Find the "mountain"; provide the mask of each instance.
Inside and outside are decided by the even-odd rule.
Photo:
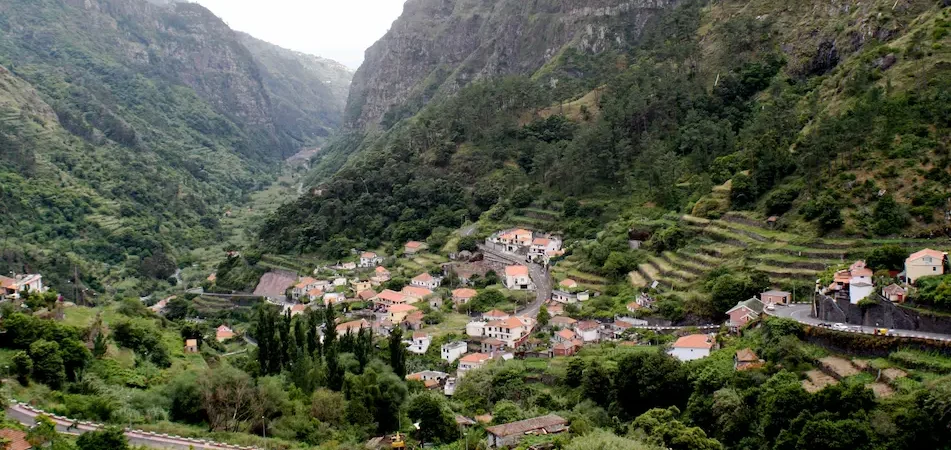
[[[270,183],[281,160],[322,139],[340,123],[342,73],[337,65],[300,56],[281,56],[258,42],[246,48],[247,39],[231,30],[223,21],[198,4],[175,2],[150,3],[143,0],[0,0],[0,65],[2,69],[2,139],[6,142],[0,167],[4,214],[0,228],[4,237],[2,271],[42,270],[52,284],[65,286],[76,268],[86,285],[101,293],[103,280],[167,278],[188,249],[219,238],[218,220],[225,206]],[[314,103],[306,108],[285,101],[286,93],[305,83],[322,87],[329,78],[332,86],[305,92],[300,100]]]
[[[259,72],[271,102],[274,117],[297,140],[303,142],[319,137],[326,137],[341,124],[353,73],[345,66],[335,61],[282,48],[255,38],[245,33],[238,33],[239,40],[251,53],[257,63]]]
[[[638,37],[644,24],[662,10],[676,4],[676,0],[543,0],[527,2],[520,0],[457,0],[453,1],[411,0],[405,3],[403,14],[394,23],[386,35],[367,50],[364,62],[355,74],[347,111],[348,124],[358,127],[382,123],[387,126],[414,114],[431,99],[442,94],[450,94],[475,80],[512,75],[531,75],[545,64],[578,52],[598,53],[607,49],[623,47]],[[546,80],[554,85],[560,82],[559,78],[581,78],[582,72],[550,74]]]
[[[355,246],[440,236],[469,219],[495,225],[522,224],[564,231],[570,238],[612,243],[584,262],[588,270],[617,276],[645,253],[627,249],[628,230],[646,226],[649,236],[685,214],[715,219],[732,210],[759,224],[780,215],[776,226],[808,240],[822,236],[911,238],[946,235],[951,160],[948,156],[947,87],[949,81],[949,10],[943,3],[921,0],[846,1],[830,5],[821,1],[545,2],[413,0],[390,32],[367,52],[366,62],[356,73],[347,109],[350,132],[326,146],[317,160],[313,193],[273,215],[260,234],[263,246],[273,251],[320,252],[330,256]],[[607,271],[603,266],[612,250],[625,257],[624,264]]]

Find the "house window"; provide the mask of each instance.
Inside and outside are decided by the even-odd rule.
[[[933,267],[933,272],[936,272],[937,268],[935,267]]]

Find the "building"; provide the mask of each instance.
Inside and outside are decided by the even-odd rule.
[[[528,253],[533,241],[533,232],[523,229],[515,229],[494,234],[487,239],[487,243],[492,244],[496,247],[508,252],[516,253],[523,249]]]
[[[532,240],[528,253],[529,257],[533,260],[539,260],[547,263],[551,256],[557,255],[561,252],[562,242],[560,238],[552,236],[548,236],[546,237],[538,237]]]
[[[379,266],[374,269],[374,274],[371,278],[371,282],[377,285],[384,283],[390,280],[391,274],[387,269],[381,266]]]
[[[404,254],[407,256],[412,256],[417,254],[427,249],[429,247],[424,243],[416,241],[408,241],[404,246]]]
[[[559,282],[559,286],[564,289],[574,289],[578,288],[578,283],[575,281],[571,279],[566,279]]]
[[[514,290],[534,290],[535,288],[530,276],[528,267],[523,265],[513,265],[505,267],[505,285],[507,289]]]
[[[587,321],[582,321],[575,324],[574,330],[582,341],[586,343],[593,342],[598,342],[600,338],[600,333],[599,331],[601,327],[599,322],[589,320]]]
[[[488,322],[482,321],[472,321],[466,324],[466,334],[471,337],[481,337],[485,335],[485,327]]]
[[[907,293],[906,289],[896,284],[892,284],[882,289],[882,296],[889,301],[897,303],[904,303]]]
[[[520,442],[523,437],[530,435],[544,435],[562,433],[568,431],[568,421],[560,416],[551,414],[545,416],[494,426],[486,428],[488,448],[501,448],[514,447]]]
[[[23,431],[6,428],[4,429],[0,429],[0,438],[5,439],[6,441],[6,446],[2,450],[29,450],[41,447],[34,447],[27,439],[27,433]]]
[[[400,324],[403,327],[408,330],[419,330],[423,327],[424,319],[424,313],[419,310],[409,312]]]
[[[426,353],[433,339],[427,333],[421,332],[413,332],[412,339],[409,343],[407,350],[412,353],[421,355]]]
[[[850,267],[849,296],[850,303],[855,304],[864,299],[874,292],[874,287],[872,277],[873,273],[871,269],[867,268],[864,261],[857,261]]]
[[[481,347],[480,350],[481,353],[492,354],[497,354],[502,352],[506,343],[496,338],[489,338],[484,340],[480,343]]]
[[[13,278],[0,276],[0,295],[10,297],[16,299],[22,291],[43,293],[48,289],[42,284],[42,275],[38,274],[21,274],[19,275],[14,275]]]
[[[549,326],[556,329],[568,329],[573,328],[578,321],[574,319],[566,316],[554,316],[549,321]]]
[[[440,285],[443,279],[442,277],[435,277],[428,273],[423,273],[411,279],[410,284],[412,286],[433,290],[437,289]]]
[[[338,336],[343,336],[347,334],[347,333],[356,334],[362,329],[366,328],[370,328],[370,324],[364,319],[358,319],[360,320],[351,321],[339,324],[335,327],[335,331]]]
[[[579,337],[575,332],[571,330],[566,328],[558,331],[554,334],[552,339],[557,343],[569,343],[573,341]]]
[[[357,298],[358,298],[363,301],[369,301],[373,299],[373,298],[377,296],[377,292],[371,289],[366,289],[368,290],[364,290],[357,293]]]
[[[762,313],[765,306],[761,300],[754,297],[739,303],[725,313],[729,316],[728,326],[732,329],[735,330],[746,325],[750,321],[756,319]]]
[[[426,288],[415,286],[406,286],[399,292],[407,299],[407,303],[412,304],[425,299],[433,294],[433,292]]]
[[[407,304],[407,297],[401,293],[389,289],[385,289],[378,294],[373,299],[374,305],[379,308],[383,308],[399,304]]]
[[[478,294],[476,290],[468,288],[462,288],[453,290],[451,294],[453,303],[458,307],[458,306],[467,304],[470,301]]]
[[[764,365],[764,361],[757,356],[749,347],[744,349],[738,350],[734,356],[734,369],[738,371],[750,370],[762,367]]]
[[[526,336],[530,333],[532,328],[528,318],[510,317],[506,319],[488,322],[485,327],[484,335],[502,341],[509,347],[515,348],[519,340]]]
[[[361,268],[368,268],[373,267],[383,262],[383,258],[373,252],[364,252],[360,255],[360,259],[357,266]]]
[[[552,350],[552,356],[572,356],[577,352],[578,348],[572,340],[567,342],[558,342],[553,345]]]
[[[942,252],[930,249],[924,249],[910,255],[905,262],[905,278],[908,283],[913,283],[919,278],[924,276],[943,275],[945,270],[945,262],[947,258],[947,252]]]
[[[292,317],[302,314],[306,311],[306,306],[302,304],[295,304],[290,307],[290,312]]]
[[[689,361],[703,358],[709,356],[714,345],[712,336],[701,334],[694,334],[681,337],[672,345],[668,353],[681,361]]]
[[[455,341],[442,345],[441,350],[441,359],[450,363],[459,358],[467,352],[467,343],[462,341]]]
[[[552,291],[551,300],[563,304],[574,304],[578,302],[578,298],[576,294],[564,290],[556,289]]]
[[[457,378],[462,378],[466,372],[480,368],[492,359],[492,355],[481,353],[473,353],[462,356],[459,361],[457,372]]]
[[[350,281],[350,285],[351,289],[354,293],[358,293],[372,288],[372,282],[367,280],[363,281],[356,279]]]
[[[403,322],[407,315],[419,309],[414,306],[407,304],[395,304],[388,307],[387,312],[388,316],[387,317],[391,322],[395,323],[399,323]]]
[[[775,290],[770,290],[760,294],[760,298],[763,303],[767,305],[770,304],[782,304],[787,305],[792,302],[792,296],[790,292]]]
[[[414,380],[422,382],[427,389],[436,389],[441,387],[449,377],[449,374],[443,372],[430,370],[426,370],[406,375],[405,379],[409,381]]]
[[[546,303],[546,308],[550,316],[558,316],[564,314],[564,309],[563,305],[557,303],[551,302]]]
[[[318,280],[311,277],[302,277],[296,285],[292,288],[291,293],[292,298],[299,299],[303,296],[308,295],[310,291],[315,290],[318,286]]]
[[[221,342],[234,338],[235,334],[232,329],[225,325],[220,325],[216,330],[216,341]]]
[[[184,353],[199,353],[198,343],[197,339],[187,339],[185,342]]]
[[[346,300],[346,296],[343,293],[329,292],[323,295],[322,299],[325,306],[328,306],[343,302]]]
[[[634,301],[627,304],[626,307],[628,311],[633,313],[639,310],[647,308],[648,309],[652,308],[655,302],[655,300],[646,293],[641,293]]]
[[[510,317],[510,315],[498,309],[493,310],[489,311],[482,314],[482,319],[485,321],[502,320],[506,319]]]

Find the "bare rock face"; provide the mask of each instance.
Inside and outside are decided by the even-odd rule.
[[[408,0],[403,13],[385,36],[366,51],[365,62],[355,74],[347,107],[346,120],[351,127],[376,126],[388,111],[412,99],[438,92],[452,92],[465,85],[486,77],[534,73],[570,46],[581,51],[596,53],[636,38],[646,21],[660,10],[675,5],[677,0]],[[615,26],[623,20],[623,26]]]

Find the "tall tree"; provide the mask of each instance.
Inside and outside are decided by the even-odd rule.
[[[315,357],[319,357],[321,352],[320,336],[319,333],[320,317],[315,310],[311,309],[306,313],[307,325],[307,350],[308,354]]]
[[[406,349],[402,341],[403,332],[400,326],[394,327],[394,328],[389,337],[389,344],[390,364],[394,371],[400,378],[405,377],[406,373]]]

